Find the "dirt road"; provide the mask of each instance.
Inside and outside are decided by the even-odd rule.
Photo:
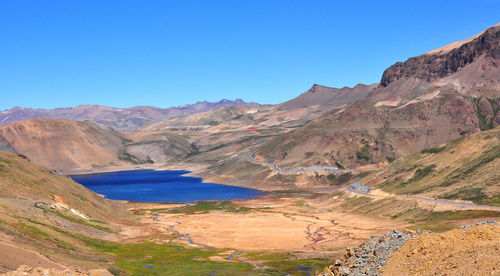
[[[470,209],[480,209],[485,210],[500,211],[500,207],[484,205],[479,205],[471,203],[451,201],[423,197],[419,196],[407,195],[389,195],[371,194],[367,186],[363,186],[361,180],[345,188],[350,192],[371,197],[387,197],[394,196],[400,199],[412,199],[421,200],[429,202],[436,204],[440,204],[451,205],[461,208]]]

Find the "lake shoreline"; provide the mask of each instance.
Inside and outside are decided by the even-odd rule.
[[[160,170],[145,169],[141,170],[130,170],[110,172],[98,172],[83,174],[78,174],[66,175],[76,182],[97,193],[105,196],[105,198],[112,200],[123,200],[136,202],[153,203],[188,203],[211,200],[241,200],[252,199],[265,193],[261,190],[250,188],[227,185],[223,184],[206,182],[200,177],[188,176],[191,172],[187,170]]]

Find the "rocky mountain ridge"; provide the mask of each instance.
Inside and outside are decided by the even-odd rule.
[[[380,84],[381,86],[386,87],[395,80],[413,78],[424,80],[428,82],[451,75],[476,60],[479,56],[483,56],[488,59],[496,60],[500,59],[500,24],[499,24],[488,29],[472,40],[446,52],[430,52],[417,57],[413,57],[404,62],[397,62],[384,71]],[[496,61],[492,62],[497,65]]]

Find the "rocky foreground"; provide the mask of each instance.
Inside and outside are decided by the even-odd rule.
[[[336,260],[334,264],[324,269],[322,276],[341,275],[500,275],[500,224],[494,221],[488,221],[465,226],[439,234],[426,231],[401,231],[395,230],[379,236],[372,237],[355,248],[347,248],[344,256]]]
[[[0,274],[0,276],[22,276],[26,275],[37,276],[113,276],[108,270],[102,269],[95,269],[87,271],[69,270],[71,269],[62,270],[54,268],[43,268],[39,267],[35,268],[26,265],[22,265],[15,271],[11,271],[6,273]]]

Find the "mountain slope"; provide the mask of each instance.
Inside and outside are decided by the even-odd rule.
[[[121,204],[107,200],[66,177],[56,174],[48,169],[35,165],[25,158],[12,153],[0,152],[0,187],[1,191],[0,200],[0,271],[13,270],[22,264],[60,268],[63,264],[67,265],[71,264],[89,268],[102,266],[106,260],[101,258],[82,241],[83,237],[103,238],[118,230],[119,226],[112,224],[127,216],[126,210]],[[14,259],[11,254],[16,254]]]
[[[8,124],[34,118],[52,118],[82,121],[89,120],[100,123],[118,130],[127,131],[135,130],[146,123],[165,120],[173,118],[206,111],[224,106],[257,106],[258,104],[252,102],[248,103],[240,99],[233,101],[225,99],[217,102],[210,102],[204,101],[193,104],[167,108],[161,108],[149,106],[139,106],[127,108],[118,108],[96,105],[80,105],[75,107],[63,108],[58,108],[49,110],[45,109],[36,109],[15,107],[9,110],[0,112],[0,125]]]
[[[428,197],[447,199],[454,199],[469,200],[475,203],[500,206],[500,169],[500,127],[491,130],[480,132],[451,142],[445,145],[430,149],[399,159],[382,170],[364,179],[367,185],[380,188],[386,192],[398,194],[416,194]]]
[[[496,25],[474,38],[449,51],[432,52],[410,59],[404,63],[396,63],[385,71],[380,85],[371,91],[367,98],[350,106],[335,108],[318,117],[302,128],[286,133],[262,146],[257,153],[265,158],[274,160],[286,167],[315,164],[336,165],[348,168],[390,162],[394,158],[439,145],[456,138],[500,125],[500,26]]]
[[[314,118],[320,115],[323,110],[316,106],[309,106],[290,109],[282,109],[278,106],[272,105],[262,105],[257,107],[239,106],[233,106],[223,107],[204,112],[184,116],[165,121],[152,123],[146,125],[141,127],[140,131],[172,130],[204,130],[217,131],[240,130],[247,130],[250,126],[258,129],[274,127],[287,128],[293,128],[299,125],[303,125]]]
[[[90,121],[80,122],[57,119],[34,119],[0,127],[0,135],[9,142],[12,148],[17,152],[25,155],[37,164],[60,170],[68,169],[77,167],[82,168],[89,168],[110,165],[112,162],[117,164],[122,162],[118,159],[118,154],[126,140],[121,134],[110,128]]]
[[[32,119],[0,127],[0,141],[4,141],[4,148],[25,155],[37,164],[65,172],[91,171],[97,169],[130,169],[140,164],[153,165],[157,163],[164,163],[172,159],[184,157],[194,150],[191,144],[184,138],[178,135],[170,133],[151,133],[147,132],[131,133],[121,133],[101,124],[89,121],[73,121],[58,119]]]

